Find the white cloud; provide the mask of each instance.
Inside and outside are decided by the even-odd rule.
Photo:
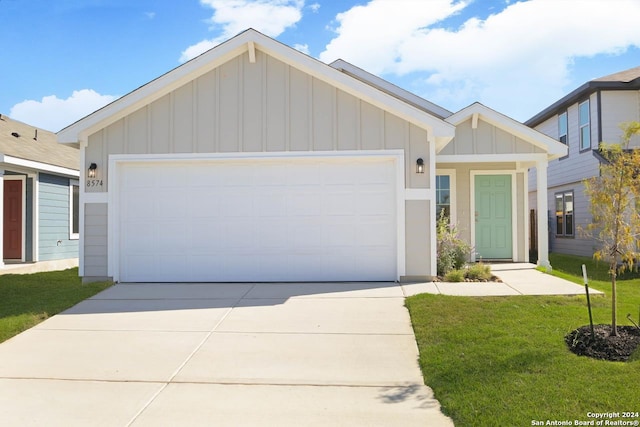
[[[308,6],[310,10],[314,13],[317,13],[319,10],[321,6],[319,3],[314,3]]]
[[[48,130],[56,132],[109,103],[116,99],[116,96],[108,95],[102,95],[90,89],[81,89],[83,90],[74,91],[70,97],[66,99],[61,99],[54,95],[47,96],[43,97],[41,101],[31,100],[26,100],[13,106],[10,111],[9,116],[17,120]]]
[[[357,6],[337,16],[336,36],[327,46],[320,59],[327,62],[342,58],[374,73],[400,76],[412,73],[420,73],[425,75],[412,90],[447,108],[456,109],[478,100],[511,116],[523,120],[547,105],[549,97],[560,97],[568,78],[568,71],[575,58],[624,52],[629,46],[640,46],[637,18],[640,14],[640,3],[636,0],[617,0],[613,8],[610,0],[583,0],[578,8],[576,1],[534,0],[509,4],[502,10],[484,19],[470,17],[460,28],[441,28],[436,24],[457,13],[464,13],[467,4],[450,0],[406,0],[399,2],[384,0],[373,0],[363,6]]]
[[[180,61],[184,62],[195,57],[209,49],[249,28],[253,28],[271,37],[277,37],[289,27],[296,24],[302,17],[302,10],[304,6],[304,0],[200,0],[201,4],[212,8],[215,12],[210,20],[211,29],[220,31],[219,35],[215,38],[201,41],[188,47],[182,52]]]
[[[146,17],[150,20],[154,19],[156,15],[156,12],[146,12],[144,13]]]
[[[310,55],[309,48],[308,44],[294,44],[293,48],[308,55]]]

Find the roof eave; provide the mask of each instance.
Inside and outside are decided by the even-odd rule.
[[[254,30],[250,29],[221,44],[122,97],[108,105],[58,132],[58,142],[65,143],[87,141],[88,136],[178,88],[182,85],[208,72],[250,49],[250,42],[258,49],[296,68],[366,101],[384,110],[389,111],[418,126],[434,133],[433,137],[453,138],[455,134],[455,127],[446,122],[361,81],[339,71],[319,61]]]
[[[591,81],[587,82],[524,122],[526,126],[534,127],[555,115],[560,111],[577,102],[582,98],[584,98],[600,90],[640,90],[640,78],[638,78],[627,82],[615,81]]]
[[[477,102],[466,107],[451,116],[445,120],[451,123],[457,125],[471,118],[476,114],[484,121],[505,131],[543,150],[547,153],[548,161],[565,156],[568,153],[566,145],[547,136],[540,132],[517,121]]]

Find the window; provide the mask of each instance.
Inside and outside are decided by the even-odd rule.
[[[556,227],[556,236],[574,236],[574,222],[573,218],[574,214],[573,207],[573,191],[567,191],[569,192],[557,193],[555,195],[555,205]]]
[[[436,172],[435,190],[436,204],[436,217],[437,219],[443,210],[445,215],[451,224],[456,224],[456,203],[455,190],[456,186],[455,171],[454,169],[438,169]]]
[[[75,180],[70,180],[70,205],[69,209],[70,215],[70,239],[79,239],[79,181]]]
[[[558,139],[561,143],[566,144],[567,144],[567,135],[568,125],[567,116],[567,112],[564,112],[558,116]]]
[[[436,175],[436,214],[439,219],[442,211],[444,211],[444,216],[451,219],[451,181],[449,175]]]
[[[587,100],[579,104],[579,120],[580,142],[580,150],[586,150],[591,148],[590,133],[590,114],[589,101]]]

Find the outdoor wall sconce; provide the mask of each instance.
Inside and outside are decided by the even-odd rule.
[[[88,178],[94,178],[96,177],[96,173],[97,167],[96,163],[91,163],[88,169]]]
[[[423,174],[424,172],[424,162],[422,158],[418,158],[416,162],[416,173]]]

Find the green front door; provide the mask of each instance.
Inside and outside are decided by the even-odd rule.
[[[476,259],[512,259],[512,190],[511,175],[475,175],[475,247]]]

